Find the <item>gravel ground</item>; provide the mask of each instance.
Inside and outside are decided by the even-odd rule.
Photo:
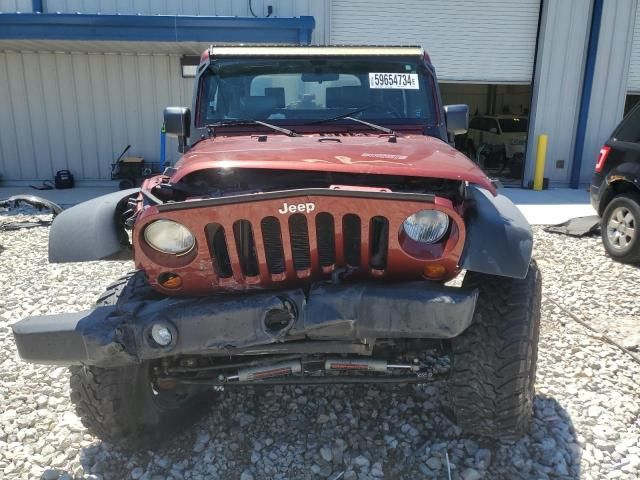
[[[640,406],[638,382],[640,366],[627,355],[600,340],[561,311],[550,299],[560,303],[590,324],[632,348],[637,348],[640,316],[640,268],[618,264],[605,257],[599,238],[576,239],[548,234],[535,227],[535,251],[544,279],[543,311],[534,424],[531,434],[516,443],[489,443],[462,433],[446,416],[444,386],[439,382],[421,386],[279,387],[226,391],[213,409],[187,433],[172,438],[164,449],[139,453],[120,450],[87,434],[68,400],[68,374],[64,368],[29,365],[18,360],[9,325],[27,315],[87,309],[107,284],[133,267],[130,262],[98,262],[79,265],[49,265],[46,258],[47,228],[0,233],[0,272],[7,285],[0,296],[0,477],[7,479],[202,479],[341,478],[345,479],[384,478],[447,478],[447,457],[453,479],[470,480],[484,478],[636,479],[640,477]],[[0,213],[0,223],[27,217]],[[435,359],[443,367],[447,359]]]

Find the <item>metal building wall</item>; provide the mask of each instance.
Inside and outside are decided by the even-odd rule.
[[[472,1],[430,0],[406,0],[394,3],[387,0],[332,0],[331,11],[330,42],[340,44],[380,44],[384,45],[411,44],[421,45],[429,54],[435,66],[440,81],[460,81],[480,83],[488,82],[529,84],[532,78],[533,64],[540,5],[540,0],[478,0]]]
[[[237,16],[246,17],[251,16],[248,0],[44,0],[45,12],[78,13],[93,14],[97,13],[110,14],[174,15],[221,16]],[[328,16],[329,0],[252,0],[253,12],[259,17],[266,17],[268,4],[274,7],[272,16],[279,17],[313,16],[317,25],[312,34],[312,43],[319,44],[325,43],[326,24],[325,20]],[[18,11],[25,12],[32,12],[31,0],[0,0],[0,12],[9,13]]]
[[[0,177],[7,183],[31,183],[38,180],[51,179],[56,170],[70,169],[79,180],[87,182],[109,180],[110,164],[128,143],[133,146],[128,154],[142,156],[151,161],[159,161],[160,133],[163,108],[169,105],[191,106],[193,79],[181,77],[180,53],[192,53],[194,43],[183,45],[140,42],[101,42],[114,50],[106,51],[94,42],[67,42],[55,42],[51,52],[43,52],[38,45],[0,50]],[[101,0],[48,0],[45,4],[49,12],[56,11],[97,13],[137,13],[154,14],[249,15],[247,1]],[[282,17],[312,15],[316,18],[315,34],[319,43],[324,40],[323,20],[328,3],[324,1],[272,0],[277,15]],[[31,0],[0,0],[0,11],[25,11],[25,2],[31,8]],[[173,139],[167,139],[167,159],[174,162],[178,157],[177,144]],[[256,15],[266,14],[266,1],[252,0]]]
[[[179,57],[168,55],[131,55],[113,54],[0,52],[0,166],[0,173],[8,180],[38,180],[51,179],[55,171],[68,168],[81,180],[109,180],[111,163],[128,143],[132,145],[131,154],[157,161],[159,157],[159,131],[164,107],[168,105],[190,105],[192,92],[193,79],[182,79],[180,72]],[[177,156],[175,143],[169,141],[167,151],[169,159],[175,160]]]
[[[598,151],[622,118],[628,82],[629,66],[636,11],[638,4],[638,0],[618,0],[614,2],[604,1],[591,97],[587,122],[583,155],[581,160],[580,183],[585,185],[590,182]]]
[[[640,94],[640,4],[638,4],[636,8],[635,18],[635,22],[632,47],[628,80],[628,92],[638,94]]]
[[[545,176],[556,185],[568,185],[573,155],[577,122],[587,46],[591,20],[592,1],[578,0],[564,0],[562,1],[545,1],[543,5],[533,92],[530,134],[528,140],[526,168],[524,178],[524,184],[533,179],[537,149],[537,139],[540,134],[547,134],[549,139],[545,169]],[[563,168],[557,168],[557,161],[563,161]]]
[[[32,0],[0,0],[0,13],[26,12],[32,12]]]

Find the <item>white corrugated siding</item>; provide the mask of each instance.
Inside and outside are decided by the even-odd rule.
[[[193,79],[183,79],[180,73],[179,56],[166,55],[86,54],[0,52],[0,166],[0,172],[5,180],[38,180],[51,179],[55,171],[67,168],[81,180],[109,180],[111,163],[128,143],[132,145],[131,153],[157,162],[159,158],[159,131],[164,107],[168,105],[191,105]],[[166,147],[169,160],[177,160],[176,143],[171,139]]]
[[[635,23],[633,37],[628,83],[628,91],[632,93],[640,94],[640,4],[636,7],[635,18]]]
[[[531,83],[540,4],[540,0],[467,0],[461,1],[439,0],[406,0],[402,2],[394,2],[386,0],[331,0],[330,42],[338,44],[419,44],[428,51],[441,81],[506,82]]]
[[[142,156],[151,161],[158,161],[160,145],[159,135],[164,107],[171,105],[191,106],[193,79],[182,79],[179,60],[183,53],[199,54],[209,45],[204,43],[47,41],[7,40],[0,42],[0,177],[6,181],[29,181],[51,179],[55,171],[67,168],[80,180],[108,180],[110,175],[110,164],[127,144],[133,145],[129,154]],[[250,16],[247,1],[228,0],[46,0],[46,12],[66,12],[97,13],[244,16]],[[323,43],[325,38],[325,20],[329,0],[252,0],[254,14],[266,17],[267,5],[274,5],[274,16],[289,17],[308,15],[314,16],[316,23],[312,42]],[[0,12],[31,12],[31,0],[0,0]],[[176,140],[167,139],[167,156],[170,161],[178,158]]]

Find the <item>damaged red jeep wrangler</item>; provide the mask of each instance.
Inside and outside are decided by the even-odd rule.
[[[50,262],[77,262],[133,256],[138,271],[110,286],[92,311],[26,318],[13,326],[18,352],[28,362],[71,366],[71,396],[85,425],[98,437],[113,442],[138,445],[188,424],[186,420],[213,403],[206,392],[245,385],[358,383],[423,383],[434,376],[428,353],[439,348],[448,361],[449,406],[460,426],[469,432],[494,437],[515,437],[526,431],[532,412],[540,315],[541,277],[532,258],[532,230],[517,208],[503,196],[477,166],[451,146],[454,136],[466,132],[469,111],[465,105],[442,106],[434,69],[427,55],[418,47],[212,47],[203,54],[196,75],[192,109],[173,107],[165,109],[166,132],[178,138],[181,160],[137,189],[116,192],[78,205],[58,215],[50,230]],[[455,286],[447,283],[464,272],[464,279]]]

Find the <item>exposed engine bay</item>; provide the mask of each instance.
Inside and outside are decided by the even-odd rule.
[[[455,180],[373,174],[345,173],[319,171],[252,169],[221,169],[200,170],[187,175],[175,184],[169,182],[157,184],[151,192],[162,201],[183,201],[190,197],[216,197],[308,188],[326,188],[343,185],[362,187],[379,188],[385,191],[411,193],[431,193],[450,200],[455,204],[459,204],[464,198],[464,182]]]

